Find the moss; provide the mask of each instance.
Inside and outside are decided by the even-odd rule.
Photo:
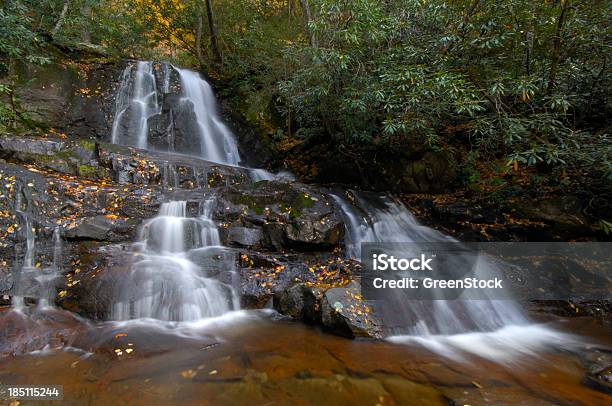
[[[294,210],[291,206],[288,206],[283,203],[282,202],[279,206],[280,211],[289,214],[290,219],[295,219],[299,217],[301,215],[301,211]]]
[[[128,154],[129,156],[130,152],[129,149],[124,146],[116,144],[108,143],[101,143],[100,146],[112,153],[119,153]]]
[[[85,149],[90,151],[94,151],[96,146],[96,145],[95,141],[88,139],[80,139],[78,142],[79,146],[80,146]]]
[[[303,193],[299,193],[293,201],[292,204],[295,209],[297,209],[301,210],[305,208],[310,208],[314,206],[315,202],[309,195]]]
[[[300,217],[302,213],[303,209],[313,207],[315,202],[311,197],[303,193],[298,193],[296,197],[292,201],[290,206],[288,206],[283,203],[280,204],[279,207],[282,212],[288,213],[291,219],[296,219]]]
[[[69,161],[71,158],[74,159],[78,160],[80,159],[79,155],[75,152],[70,150],[66,150],[64,151],[60,151],[55,153],[55,157],[65,161]]]
[[[263,208],[258,203],[253,196],[247,195],[240,195],[235,199],[234,203],[238,204],[242,204],[247,206],[252,210],[258,215],[263,213]]]
[[[77,170],[78,168],[78,175],[83,177],[95,179],[100,178],[107,176],[107,172],[105,168],[101,168],[96,166],[86,165],[78,165]]]

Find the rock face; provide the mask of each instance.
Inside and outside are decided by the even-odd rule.
[[[262,245],[269,249],[280,251],[284,249],[300,249],[308,251],[327,250],[332,249],[340,244],[344,231],[343,223],[339,214],[328,197],[317,190],[302,184],[261,181],[254,184],[246,184],[219,188],[217,192],[217,210],[214,217],[227,221],[229,229],[226,242],[230,245],[246,246],[251,245],[235,240],[238,229],[244,234],[239,238],[260,239]]]
[[[15,95],[21,105],[27,107],[28,114],[35,123],[39,123],[45,127],[52,127],[80,137],[93,137],[102,139],[110,133],[114,104],[115,91],[119,76],[117,72],[125,63],[95,63],[85,66],[70,63],[60,64],[53,63],[42,66],[36,66],[25,64],[15,65],[13,75],[18,78]]]
[[[377,331],[333,307],[344,288],[360,271],[356,264],[343,258],[340,250],[344,233],[342,216],[332,200],[318,188],[294,182],[260,181],[253,184],[246,169],[215,164],[193,157],[148,151],[85,139],[74,140],[58,137],[2,136],[0,140],[0,156],[8,161],[0,161],[0,191],[5,198],[0,202],[0,224],[4,238],[0,249],[6,259],[0,262],[0,296],[13,295],[16,291],[14,275],[22,267],[26,251],[26,228],[31,227],[34,233],[34,263],[42,269],[58,268],[60,275],[54,283],[57,304],[82,316],[97,320],[109,319],[116,288],[124,281],[132,260],[132,244],[144,221],[156,215],[162,202],[170,200],[185,200],[188,216],[198,218],[202,201],[213,199],[212,218],[218,227],[222,243],[231,249],[194,251],[189,259],[196,264],[206,265],[218,260],[238,270],[242,307],[259,308],[284,297],[277,308],[280,313],[321,325],[329,331],[349,337],[378,335]],[[60,263],[54,264],[53,233],[57,228],[61,236],[63,253]],[[37,289],[34,283],[31,289],[18,288],[21,295],[37,297]]]
[[[125,61],[92,63],[86,65],[69,63],[52,63],[42,66],[36,66],[25,64],[14,64],[12,75],[18,79],[14,89],[15,99],[19,101],[21,109],[27,111],[33,123],[44,128],[50,128],[77,138],[109,142],[111,136],[116,106],[116,97],[122,83],[122,73],[129,66],[135,67],[137,61],[123,60]],[[152,67],[159,93],[163,95],[160,102],[161,111],[148,119],[148,137],[152,148],[160,150],[171,150],[190,154],[200,150],[200,138],[196,137],[194,113],[181,99],[181,83],[177,73],[168,64],[153,62]],[[239,139],[239,149],[249,165],[261,167],[271,160],[271,154],[262,141],[262,137],[243,120],[233,114],[225,103],[219,103],[220,115]]]

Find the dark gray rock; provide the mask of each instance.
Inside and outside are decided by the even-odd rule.
[[[356,281],[352,281],[349,285],[339,288],[333,288],[326,291],[321,299],[321,322],[324,328],[336,334],[351,338],[358,337],[370,337],[377,338],[382,336],[382,330],[379,322],[373,316],[369,306],[362,301],[361,294],[361,285]]]
[[[0,156],[10,160],[33,164],[39,167],[70,175],[76,175],[91,179],[103,178],[108,176],[107,170],[99,165],[96,159],[97,153],[95,142],[85,139],[74,141],[65,141],[48,138],[16,136],[0,137]]]
[[[248,173],[246,169],[213,163],[194,157],[183,155],[170,155],[166,153],[136,149],[136,148],[111,144],[101,143],[99,147],[99,165],[108,168],[112,179],[120,184],[132,184],[148,186],[180,187],[188,189],[201,188],[209,188],[228,185],[241,184],[248,180]]]
[[[134,235],[134,227],[124,220],[112,219],[102,216],[93,217],[82,219],[76,227],[65,231],[64,237],[70,239],[90,240],[111,242],[124,241],[132,239]]]
[[[245,227],[262,226],[264,245],[274,250],[293,249],[312,251],[334,249],[341,241],[344,231],[341,215],[336,211],[326,195],[315,189],[299,183],[290,183],[261,181],[254,185],[246,184],[218,189],[217,198],[219,202],[214,218],[229,221],[236,226],[241,225]]]
[[[52,140],[40,138],[24,137],[15,136],[13,137],[4,136],[0,138],[0,149],[11,152],[16,154],[21,153],[43,155],[53,155],[60,151],[64,148],[65,143],[58,140]]]
[[[8,293],[12,290],[14,283],[13,276],[9,271],[0,269],[0,295],[8,295]]]
[[[304,284],[297,284],[288,289],[282,290],[273,296],[273,306],[275,310],[284,315],[297,319],[306,321],[312,323],[316,323],[320,321],[319,302],[323,294],[323,290],[311,287]]]
[[[253,247],[259,245],[263,237],[262,230],[258,228],[236,227],[229,227],[227,239],[230,245],[236,245],[244,247]]]

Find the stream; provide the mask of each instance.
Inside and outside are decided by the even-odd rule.
[[[523,305],[507,300],[410,301],[398,295],[391,310],[381,313],[383,333],[382,339],[358,338],[351,340],[327,333],[319,327],[294,321],[272,309],[272,301],[259,309],[245,308],[241,300],[240,271],[236,264],[235,248],[223,245],[224,226],[215,217],[220,201],[213,187],[203,191],[196,207],[181,195],[180,172],[169,166],[163,169],[164,186],[168,191],[156,215],[142,222],[131,245],[108,248],[126,257],[104,299],[98,291],[89,292],[95,301],[109,301],[104,318],[92,319],[53,305],[62,274],[62,227],[55,227],[52,236],[52,263],[40,267],[35,262],[37,239],[27,203],[15,202],[26,226],[26,241],[11,307],[0,308],[0,354],[7,354],[0,363],[1,384],[56,384],[64,387],[64,404],[350,404],[377,405],[442,404],[465,405],[491,404],[534,405],[569,404],[601,405],[610,402],[609,395],[593,387],[586,377],[588,365],[610,355],[608,348],[612,330],[590,318],[565,318],[528,311]],[[186,155],[247,172],[251,183],[269,182],[281,188],[295,181],[289,172],[274,173],[245,165],[235,136],[220,116],[212,87],[195,72],[164,64],[142,61],[128,64],[118,81],[110,142],[176,157]],[[325,192],[344,222],[343,257],[359,261],[362,242],[452,242],[454,238],[420,224],[402,203],[391,196],[337,189]],[[173,85],[181,90],[167,103]],[[165,113],[171,118],[160,122]]]

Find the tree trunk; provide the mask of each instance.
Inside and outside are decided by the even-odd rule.
[[[197,17],[196,36],[195,41],[196,55],[200,66],[203,66],[202,45],[203,23],[203,9],[202,0],[196,0],[197,6]]]
[[[214,25],[212,9],[211,0],[206,0],[206,10],[208,21],[210,32],[211,48],[212,46],[213,56],[217,63],[221,63],[222,59],[220,51],[218,46],[216,29]]]
[[[310,36],[310,42],[312,47],[317,47],[317,43],[315,34],[314,33],[310,28],[310,24],[312,21],[312,16],[310,8],[308,4],[308,0],[300,0],[304,15],[306,18],[306,24],[307,24]]]
[[[63,6],[62,10],[58,19],[55,25],[51,31],[51,37],[55,37],[61,28],[64,22],[69,6],[70,0],[65,0]]]
[[[557,24],[554,37],[553,38],[553,43],[551,55],[551,63],[549,75],[549,79],[547,89],[547,93],[550,94],[555,86],[557,70],[560,59],[562,40],[562,33],[565,23],[567,15],[567,11],[570,6],[570,0],[560,0],[561,8],[559,16],[557,20]]]

